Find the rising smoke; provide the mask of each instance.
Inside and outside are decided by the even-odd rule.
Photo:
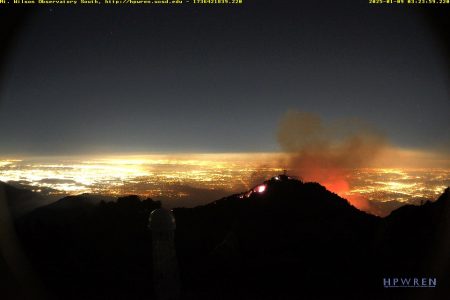
[[[356,169],[370,166],[384,148],[388,146],[387,140],[382,133],[361,120],[349,119],[327,123],[323,122],[319,116],[311,113],[296,111],[288,111],[279,124],[278,141],[285,154],[285,164],[290,171],[304,180],[318,182],[330,190],[346,198],[355,206],[361,209],[367,209],[367,202],[360,197],[348,194],[351,188],[348,179],[349,175]]]

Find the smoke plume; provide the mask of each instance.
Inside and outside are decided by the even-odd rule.
[[[330,190],[349,200],[355,206],[361,209],[368,210],[368,203],[363,198],[348,194],[350,188],[348,177],[355,168],[369,167],[371,163],[387,145],[385,137],[373,127],[359,120],[353,119],[336,121],[331,123],[324,123],[318,115],[310,113],[295,111],[289,111],[280,122],[278,133],[278,142],[286,155],[285,162],[288,170],[306,181],[312,181],[320,183]]]

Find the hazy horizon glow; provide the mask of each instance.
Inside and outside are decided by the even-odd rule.
[[[99,158],[39,158],[8,160],[0,160],[0,181],[11,181],[36,187],[36,191],[52,194],[64,194],[97,193],[118,195],[129,194],[135,194],[153,197],[164,196],[169,198],[186,193],[173,191],[173,187],[186,185],[194,188],[210,190],[220,190],[232,192],[250,188],[249,180],[256,174],[266,171],[269,175],[281,171],[281,169],[269,164],[261,164],[261,161],[278,161],[277,154],[260,153],[256,154],[198,154],[168,155],[122,156]]]
[[[6,159],[0,160],[0,180],[24,187],[45,195],[72,195],[84,193],[93,193],[117,196],[131,194],[168,201],[175,201],[177,205],[185,205],[189,206],[207,203],[231,194],[244,192],[287,169],[282,153],[229,153],[225,154],[176,154],[120,155],[69,157]],[[433,162],[430,167],[416,166],[389,167],[384,159],[385,166],[373,166],[351,170],[345,179],[349,184],[350,189],[344,191],[322,182],[327,188],[343,197],[348,199],[358,207],[358,203],[352,202],[352,197],[362,197],[367,201],[375,203],[392,202],[417,204],[425,200],[435,200],[450,183],[450,168],[437,168]],[[358,208],[374,213],[384,214],[371,207],[366,206]],[[410,156],[412,151],[406,151]]]

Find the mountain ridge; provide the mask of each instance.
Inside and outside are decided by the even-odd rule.
[[[371,215],[352,206],[348,201],[329,191],[318,183],[306,183],[293,179],[271,179],[245,193],[232,195],[195,208],[176,208],[172,210],[176,220],[175,243],[180,270],[183,299],[297,299],[299,295],[316,299],[327,299],[334,297],[377,299],[383,298],[412,299],[410,290],[388,291],[382,287],[382,278],[389,276],[428,276],[437,278],[439,285],[435,290],[414,291],[424,299],[440,299],[450,292],[448,273],[450,229],[449,221],[450,193],[448,188],[436,201],[419,206],[407,206],[384,218]],[[136,196],[119,197],[117,201],[93,204],[84,196],[65,197],[61,202],[38,208],[19,220],[16,227],[30,259],[46,285],[56,295],[65,299],[95,299],[112,296],[139,299],[151,292],[152,249],[151,232],[147,229],[149,213],[162,205],[150,199],[141,200]],[[77,278],[79,289],[73,291],[71,278]]]

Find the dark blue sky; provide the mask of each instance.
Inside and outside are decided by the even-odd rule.
[[[247,5],[232,7],[210,7],[80,8],[38,9],[27,21],[6,66],[6,78],[0,91],[0,154],[77,154],[102,151],[115,152],[222,152],[277,151],[276,132],[278,124],[285,112],[292,109],[316,113],[326,120],[357,117],[371,123],[386,133],[395,145],[410,148],[434,148],[449,140],[450,122],[449,77],[445,52],[441,50],[438,38],[419,11],[407,7],[371,6],[364,1],[329,1],[305,4],[294,1],[247,1]]]

